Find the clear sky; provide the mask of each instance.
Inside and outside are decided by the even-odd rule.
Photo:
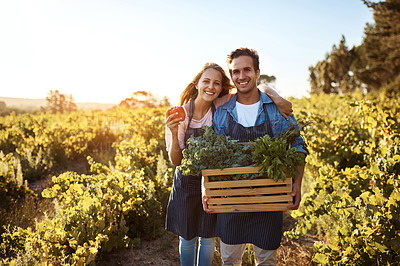
[[[205,62],[216,62],[226,69],[226,56],[231,50],[241,47],[253,48],[259,52],[261,74],[273,75],[277,78],[276,89],[284,96],[302,97],[309,95],[308,67],[323,59],[326,53],[345,36],[348,48],[362,43],[365,24],[373,22],[372,13],[360,0],[240,0],[141,0],[0,0],[0,97],[45,98],[50,90],[57,90],[65,94],[72,94],[76,102],[90,102],[117,103],[139,90],[149,91],[156,95],[169,97],[173,104],[177,103],[180,94]]]

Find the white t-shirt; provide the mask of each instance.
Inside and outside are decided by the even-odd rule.
[[[245,127],[250,127],[254,126],[257,118],[260,101],[250,105],[245,105],[238,102],[236,102],[236,106],[238,117],[238,122]]]

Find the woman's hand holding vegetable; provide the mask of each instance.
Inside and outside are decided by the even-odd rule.
[[[178,127],[181,121],[182,122],[185,118],[186,116],[186,112],[184,108],[180,106],[176,107],[172,107],[167,110],[165,114],[166,118],[166,125],[170,130],[173,136],[177,136],[178,132]]]
[[[171,132],[172,136],[172,139],[171,146],[169,149],[169,157],[171,161],[175,166],[179,166],[181,163],[182,157],[183,159],[182,151],[179,145],[178,134],[178,127],[181,122],[185,119],[186,113],[185,109],[182,107],[173,107],[169,109],[168,109],[165,114],[166,118],[166,125]]]

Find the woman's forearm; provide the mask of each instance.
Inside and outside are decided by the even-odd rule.
[[[261,83],[258,87],[266,94],[267,94],[276,105],[278,109],[278,110],[284,118],[288,120],[288,116],[293,116],[293,114],[292,103],[288,101],[282,97],[273,89]]]
[[[181,147],[180,149],[179,142],[177,136],[173,136],[172,139],[171,145],[169,151],[169,156],[170,160],[175,166],[179,166],[183,157]]]
[[[264,92],[273,100],[277,100],[275,99],[281,98],[281,97],[275,90],[268,86],[264,86]]]

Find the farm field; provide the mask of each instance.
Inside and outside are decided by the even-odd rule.
[[[47,102],[46,99],[15,98],[9,97],[0,97],[0,102],[4,102],[6,106],[7,107],[20,109],[28,111],[37,111],[42,109],[40,108],[46,106]],[[118,105],[119,104],[105,103],[90,103],[92,102],[80,103],[76,103],[78,109],[83,110],[88,110],[92,109],[97,110],[106,110]],[[1,113],[1,108],[0,111]]]
[[[0,204],[0,258],[3,265],[30,265],[34,264],[75,265],[120,265],[121,259],[134,265],[158,265],[162,259],[168,266],[178,261],[177,238],[163,230],[165,211],[172,183],[174,167],[169,163],[165,148],[164,133],[164,108],[146,108],[134,109],[116,108],[105,111],[77,111],[63,114],[41,113],[12,114],[0,117],[0,195],[3,200]],[[399,99],[383,93],[355,93],[351,95],[313,95],[309,98],[291,99],[297,121],[304,126],[302,134],[308,146],[309,154],[306,159],[306,170],[303,182],[303,196],[300,210],[285,214],[285,232],[278,253],[280,265],[291,265],[295,262],[305,265],[366,265],[394,265],[400,263],[400,192],[400,130]],[[243,259],[247,265],[251,265],[252,252],[250,248]],[[214,265],[218,265],[218,251]]]

